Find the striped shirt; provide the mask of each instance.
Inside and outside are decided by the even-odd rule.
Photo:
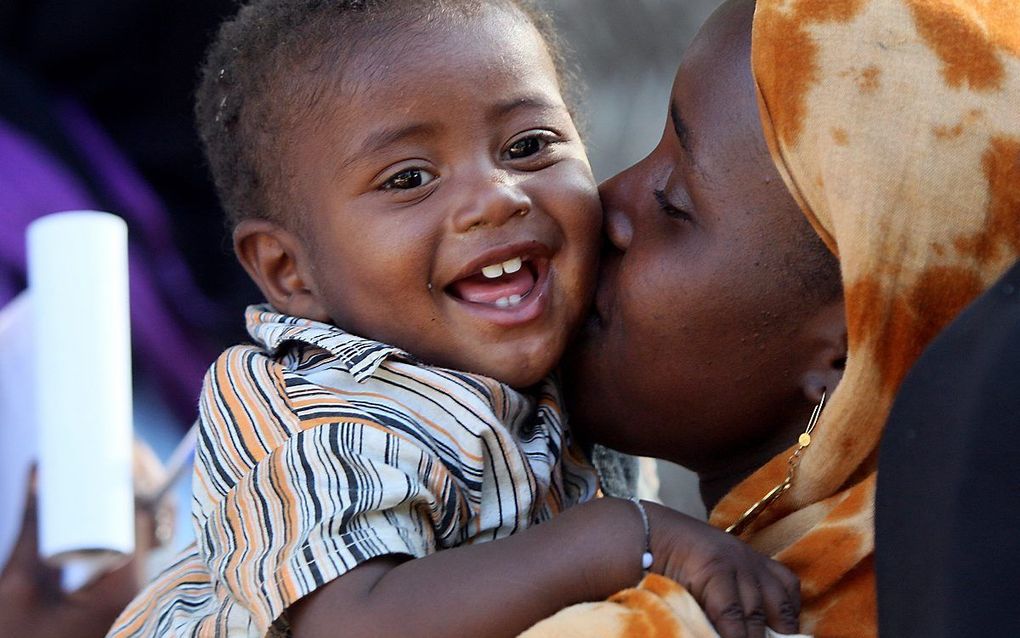
[[[488,377],[424,365],[399,349],[352,335],[330,325],[278,314],[266,306],[253,306],[247,311],[248,328],[257,345],[233,347],[222,354],[207,373],[200,403],[200,430],[195,469],[193,515],[197,543],[187,550],[121,614],[110,636],[249,636],[288,635],[285,610],[299,599],[371,558],[396,554],[421,557],[446,548],[503,538],[596,495],[596,474],[572,444],[564,423],[558,386],[548,379],[530,396]]]

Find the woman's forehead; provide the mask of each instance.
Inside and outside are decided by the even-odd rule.
[[[748,12],[745,1],[725,4],[703,25],[679,65],[672,90],[670,107],[671,125],[683,148],[699,160],[699,154],[707,160],[720,151],[719,146],[737,133],[743,136],[750,134],[757,136],[760,130],[759,116],[751,70],[750,35],[753,16],[753,2]]]

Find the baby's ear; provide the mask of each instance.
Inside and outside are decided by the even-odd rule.
[[[305,243],[293,232],[271,221],[260,219],[249,219],[239,222],[233,233],[234,250],[241,264],[260,289],[268,302],[276,309],[285,314],[326,322],[330,319],[316,292],[317,287],[312,277],[311,261]]]

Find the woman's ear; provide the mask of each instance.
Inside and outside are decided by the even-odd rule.
[[[285,314],[307,318],[322,322],[329,322],[330,318],[318,294],[307,246],[295,233],[271,221],[260,219],[246,219],[239,223],[233,233],[234,250],[240,263],[258,286],[268,302],[276,309]]]
[[[846,363],[848,348],[845,307],[842,295],[840,298],[824,306],[811,318],[805,324],[805,343],[810,350],[807,366],[801,380],[802,389],[808,400],[813,403],[820,402],[823,391],[830,397],[843,376]]]

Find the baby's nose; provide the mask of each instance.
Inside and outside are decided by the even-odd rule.
[[[497,227],[517,216],[526,216],[531,210],[531,199],[519,186],[493,178],[481,181],[472,196],[465,198],[461,208],[454,214],[454,227],[459,232],[465,232],[478,228],[488,226]]]

